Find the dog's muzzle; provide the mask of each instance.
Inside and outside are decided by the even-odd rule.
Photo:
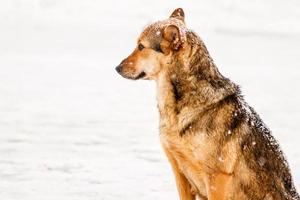
[[[123,64],[122,63],[115,68],[115,69],[118,73],[119,74],[124,78],[129,79],[134,79],[128,75],[127,74],[122,71],[124,71],[123,68]]]
[[[123,65],[122,63],[116,67],[115,70],[123,77],[127,79],[135,80],[142,79],[146,76],[146,73],[144,72],[142,72],[136,76],[135,77],[129,76],[123,73]]]

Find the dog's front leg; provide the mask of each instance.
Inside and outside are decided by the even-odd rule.
[[[178,166],[177,162],[174,158],[169,150],[164,147],[164,150],[167,156],[172,168],[173,172],[175,176],[177,189],[180,197],[180,200],[196,200],[196,196],[192,193],[192,188],[188,181],[184,175],[180,170]]]
[[[213,177],[208,178],[207,183],[207,187],[208,199],[211,200],[224,200],[228,199],[230,195],[229,194],[228,192],[230,191],[229,186],[231,185],[230,182],[232,182],[232,175],[224,173],[217,173],[212,176]]]

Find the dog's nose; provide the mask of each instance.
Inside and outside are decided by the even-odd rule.
[[[119,74],[121,72],[122,68],[122,66],[120,65],[116,67],[115,69]]]

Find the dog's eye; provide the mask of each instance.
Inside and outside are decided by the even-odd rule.
[[[138,46],[138,49],[141,51],[145,48],[143,44],[142,46],[141,42]]]
[[[155,45],[153,49],[158,52],[163,53],[163,52],[161,48],[160,44],[156,44],[158,45]]]

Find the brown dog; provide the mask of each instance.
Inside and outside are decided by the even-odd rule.
[[[183,10],[179,8],[174,11],[169,19],[151,24],[142,33],[138,40],[137,48],[115,69],[124,77],[131,79],[144,79],[155,80],[157,85],[157,98],[160,117],[160,137],[163,148],[172,166],[181,200],[203,199],[216,200],[234,199],[239,200],[249,199],[258,200],[300,199],[294,187],[289,167],[279,146],[268,129],[253,109],[245,103],[240,93],[239,87],[219,73],[202,40],[192,31],[185,26]]]

